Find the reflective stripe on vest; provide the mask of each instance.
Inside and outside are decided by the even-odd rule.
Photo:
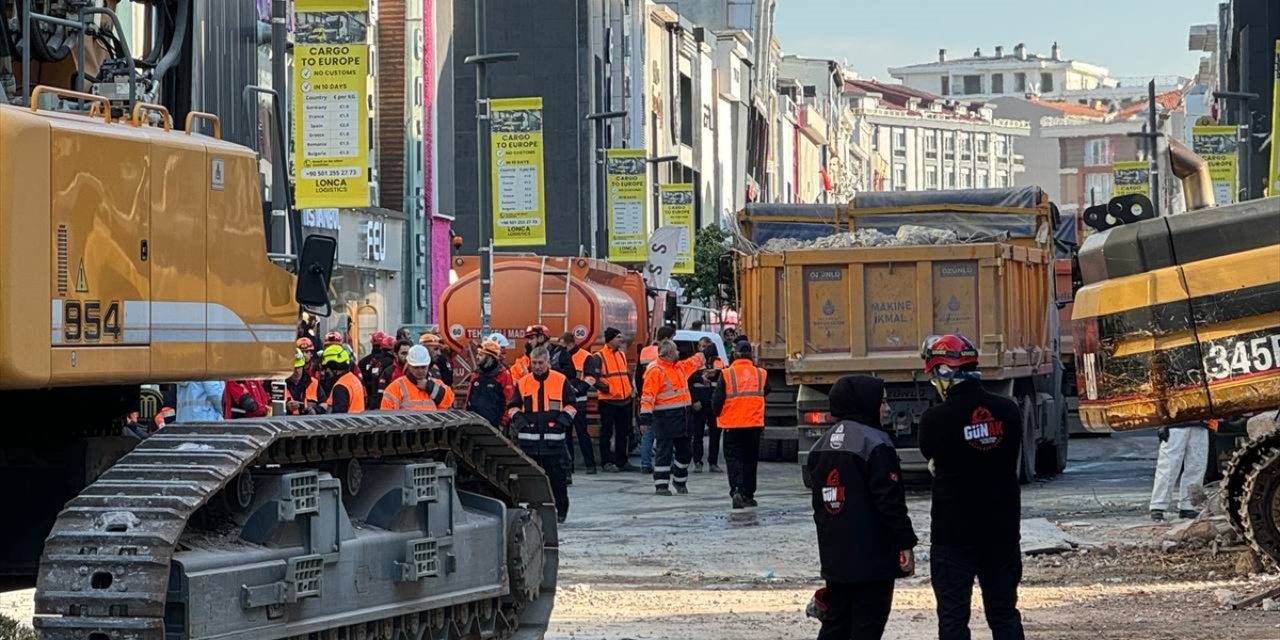
[[[749,364],[736,366],[732,365],[722,373],[725,380],[725,402],[717,421],[717,425],[722,428],[763,427],[764,423],[765,395],[764,389],[768,374],[759,368]]]
[[[641,413],[651,413],[655,411],[668,410],[692,406],[692,398],[689,389],[682,379],[677,382],[673,382],[669,368],[661,365],[656,365],[650,369],[658,369],[663,377],[663,389],[658,391],[652,401],[652,406],[649,406],[648,399],[642,399],[641,408]]]
[[[633,391],[631,379],[626,367],[625,354],[607,347],[598,352],[601,357],[601,377],[609,386],[609,390],[599,392],[598,397],[603,400],[626,400],[631,398]]]
[[[576,408],[572,405],[566,405],[562,395],[566,379],[564,375],[554,371],[549,371],[546,379],[540,383],[532,373],[521,379],[518,386],[523,402],[525,411],[532,414],[548,412],[563,412],[568,414],[572,417],[576,415]],[[545,402],[544,406],[539,406],[539,400]],[[543,393],[539,394],[540,387]]]
[[[388,400],[393,405],[389,410],[426,411],[433,411],[437,409],[436,403],[432,400],[429,392],[410,384],[407,377],[402,377],[397,379],[384,395],[384,400]]]
[[[547,433],[521,432],[518,435],[518,439],[523,440],[533,440],[562,441],[566,439],[566,433]]]

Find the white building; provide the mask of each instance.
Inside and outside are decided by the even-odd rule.
[[[874,163],[886,174],[873,177],[873,190],[915,190],[1013,187],[1016,175],[1024,170],[1024,160],[1015,150],[1016,140],[1030,135],[1029,122],[995,118],[992,106],[984,103],[960,103],[907,87],[864,80],[848,80],[844,86],[854,119],[869,124],[871,128],[855,127],[853,144],[869,148],[884,161]],[[869,133],[869,140],[856,139]]]
[[[941,48],[937,61],[889,69],[890,75],[910,88],[947,97],[956,96],[965,99],[989,99],[1007,95],[1021,96],[1032,95],[1054,100],[1070,99],[1083,93],[1115,88],[1118,84],[1105,67],[1062,58],[1060,46],[1055,42],[1048,57],[1028,52],[1024,44],[1018,44],[1008,54],[1003,46],[996,46],[992,55],[984,55],[980,48],[969,57],[949,59],[946,50]]]

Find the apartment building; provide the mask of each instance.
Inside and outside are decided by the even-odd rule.
[[[1020,43],[1007,52],[1004,46],[996,46],[988,56],[979,47],[969,57],[949,58],[946,49],[940,49],[937,61],[888,69],[890,75],[912,89],[965,100],[984,100],[1007,95],[1021,96],[1029,94],[1052,100],[1068,99],[1082,92],[1116,87],[1118,83],[1105,67],[1063,58],[1060,46],[1055,42],[1048,57],[1027,51],[1026,44]]]
[[[995,117],[994,109],[986,103],[961,103],[905,86],[855,79],[846,81],[844,90],[854,120],[865,122],[870,128],[855,127],[853,143],[867,148],[884,160],[885,174],[873,176],[872,183],[884,190],[911,190],[996,188],[1013,186],[1018,174],[1025,169],[1023,156],[1015,152],[1015,142],[1028,136],[1031,129],[1028,122]]]

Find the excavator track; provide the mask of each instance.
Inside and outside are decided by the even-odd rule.
[[[177,638],[542,638],[552,611],[558,562],[554,500],[544,471],[480,417],[466,411],[297,417],[174,425],[143,441],[64,507],[47,539],[37,582],[35,626],[42,637],[54,640],[171,640]]]
[[[1280,431],[1273,431],[1250,441],[1237,452],[1228,468],[1223,487],[1226,498],[1225,508],[1231,524],[1240,532],[1253,550],[1261,556],[1273,567],[1280,566]]]

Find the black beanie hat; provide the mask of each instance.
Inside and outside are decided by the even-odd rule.
[[[831,414],[838,420],[852,420],[876,428],[883,428],[880,422],[880,409],[884,395],[884,381],[876,377],[861,375],[850,375],[839,379],[832,388],[829,394],[829,405]]]
[[[611,327],[607,327],[604,332],[604,338],[606,342],[610,341],[622,333],[618,329]]]

